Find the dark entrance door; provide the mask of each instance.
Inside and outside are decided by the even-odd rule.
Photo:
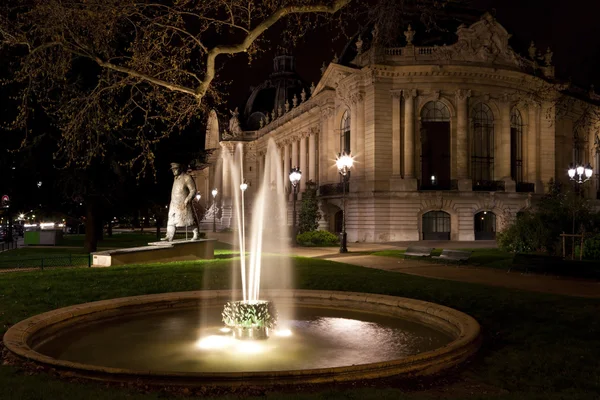
[[[334,214],[334,229],[336,234],[337,234],[342,232],[343,218],[343,212],[341,209]]]
[[[488,211],[484,211],[476,214],[474,218],[475,234],[475,240],[495,240],[496,236],[496,217],[494,213]]]
[[[422,121],[421,142],[422,146],[421,157],[421,188],[446,190],[450,189],[451,172],[450,157],[450,122],[438,122]]]

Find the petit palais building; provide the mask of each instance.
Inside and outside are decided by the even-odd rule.
[[[336,157],[343,152],[353,155],[354,162],[346,189],[346,227],[348,242],[373,242],[439,240],[469,241],[494,239],[497,232],[547,191],[551,179],[569,185],[567,169],[571,162],[591,164],[594,170],[593,178],[582,186],[584,196],[593,199],[599,198],[600,143],[596,122],[580,123],[585,110],[597,110],[600,98],[593,90],[585,91],[561,84],[555,79],[551,50],[536,49],[532,42],[527,55],[518,55],[509,45],[510,34],[488,13],[472,24],[458,26],[450,44],[420,46],[416,44],[420,33],[407,26],[400,47],[379,46],[377,28],[354,38],[341,56],[324,66],[319,83],[309,85],[295,73],[295,57],[286,53],[273,59],[273,71],[264,82],[254,88],[243,109],[234,111],[229,121],[219,121],[214,110],[208,118],[205,149],[214,149],[209,166],[194,173],[198,189],[209,207],[212,203],[211,189],[218,188],[217,208],[211,206],[203,224],[208,230],[215,222],[217,229],[234,228],[228,168],[220,162],[220,152],[233,152],[239,142],[244,146],[244,176],[249,186],[245,194],[248,210],[264,173],[267,142],[272,138],[279,147],[286,186],[290,169],[297,166],[303,172],[299,187],[299,199],[308,186],[317,189],[321,218],[318,227],[336,233],[341,231],[343,182],[335,164]],[[292,224],[292,197],[290,189],[288,224]]]

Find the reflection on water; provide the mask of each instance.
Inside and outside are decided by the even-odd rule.
[[[280,321],[278,328],[267,341],[241,341],[233,339],[230,332],[223,332],[220,317],[221,307],[198,310],[172,310],[99,322],[69,331],[37,347],[37,351],[56,358],[101,366],[142,370],[206,372],[264,371],[323,368],[363,364],[395,359],[438,348],[450,342],[450,337],[429,327],[400,319],[359,312],[316,308],[299,308],[295,310],[296,319],[288,321]],[[200,318],[208,321],[207,327],[198,329]]]

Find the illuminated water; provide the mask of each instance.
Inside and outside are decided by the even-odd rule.
[[[246,160],[241,142],[236,147],[233,155],[226,151],[222,151],[222,161],[230,186],[232,196],[240,256],[240,272],[243,301],[256,301],[260,299],[260,285],[262,274],[276,273],[282,287],[291,287],[289,260],[285,259],[280,260],[275,271],[263,270],[262,253],[271,251],[284,253],[289,246],[289,230],[287,222],[287,196],[285,186],[289,178],[283,176],[282,157],[273,139],[269,139],[264,162],[264,169],[254,182],[247,180],[244,173]],[[250,224],[246,215],[248,208],[252,210],[252,219]],[[241,190],[240,186],[243,182],[248,184],[246,191]],[[249,250],[249,257],[248,264],[243,256]],[[247,203],[251,197],[252,204]],[[246,233],[250,233],[248,240]],[[250,229],[245,229],[248,224]]]
[[[190,372],[214,372],[269,371],[336,367],[385,361],[400,358],[441,347],[452,341],[450,336],[423,325],[402,319],[360,312],[318,308],[296,308],[294,320],[280,322],[280,330],[271,335],[270,340],[256,341],[243,341],[231,339],[231,334],[221,332],[221,306],[201,309],[177,309],[97,321],[88,325],[69,329],[34,349],[39,352],[55,358],[100,366],[142,370]],[[277,333],[290,334],[282,336]]]

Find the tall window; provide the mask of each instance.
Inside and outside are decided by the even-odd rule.
[[[583,157],[582,157],[584,153],[583,150],[583,143],[584,145],[582,138],[580,138],[579,133],[577,129],[575,129],[573,135],[573,163],[578,164],[580,164],[584,162]]]
[[[486,104],[481,103],[472,108],[473,126],[472,154],[471,158],[472,164],[472,176],[475,181],[489,181],[493,180],[494,170],[494,123],[492,111]]]
[[[520,112],[514,107],[511,112],[510,119],[511,145],[511,178],[517,183],[523,182],[523,169],[522,148],[523,126],[522,118]]]
[[[348,110],[346,110],[342,117],[340,128],[340,153],[350,154],[351,150],[350,145],[350,134],[351,136],[350,127],[351,118],[350,120],[350,114]]]

